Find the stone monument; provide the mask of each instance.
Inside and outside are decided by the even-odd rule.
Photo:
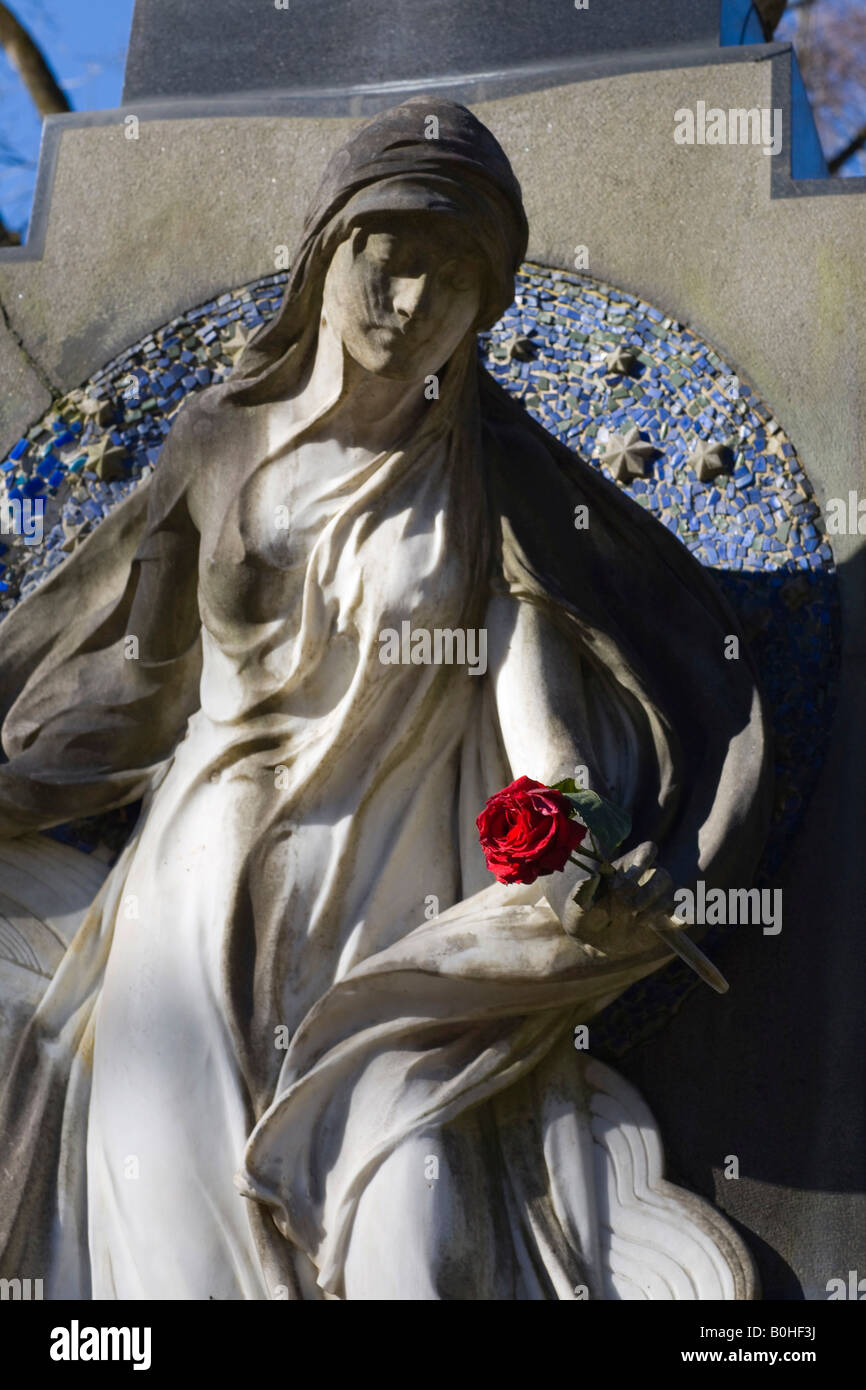
[[[470,68],[471,33],[424,43],[420,10],[411,50],[427,54],[424,72],[389,50],[386,68],[366,61],[376,30],[358,34],[356,68],[321,70],[296,55],[310,50],[310,14],[267,13],[275,60],[217,55],[197,6],[139,4],[120,112],[49,122],[33,231],[21,251],[1,252],[9,502],[44,506],[45,536],[15,537],[5,558],[4,831],[63,824],[54,836],[3,840],[5,1044],[41,1080],[19,1118],[17,1180],[26,1197],[8,1200],[4,1272],[53,1280],[54,1296],[826,1298],[828,1282],[857,1264],[859,1101],[844,1100],[848,1141],[830,1117],[798,1147],[793,1117],[835,1105],[833,1057],[856,1044],[857,179],[844,186],[797,172],[817,170],[788,49],[780,44],[718,49],[713,6],[688,6],[664,48],[636,11],[630,40],[580,11],[517,34],[495,54],[496,71]],[[362,821],[296,806],[303,787],[328,799],[324,766],[277,756],[285,712],[269,683],[296,667],[311,683],[295,713],[310,727],[334,693],[353,691],[361,640],[387,611],[396,628],[485,631],[490,671],[451,670],[452,693],[441,707],[480,746],[460,775],[462,817],[514,773],[552,780],[582,766],[635,811],[646,794],[665,814],[647,835],[699,922],[725,927],[706,943],[732,983],[722,1001],[666,972],[651,939],[566,926],[566,874],[541,897],[537,886],[490,886],[448,836],[409,885],[382,843],[361,853],[350,828]],[[395,105],[395,88],[424,100],[401,108],[425,166],[461,144],[445,94],[467,102],[504,146],[524,190],[527,251],[499,155],[483,160],[485,197],[467,214],[474,257],[423,236],[410,268],[387,272],[411,289],[444,263],[456,298],[441,322],[480,331],[489,384],[480,393],[485,458],[500,479],[490,538],[506,591],[481,610],[484,529],[464,431],[475,375],[457,341],[408,397],[402,331],[376,327],[371,397],[343,414],[320,313],[354,363],[350,225],[326,244],[317,219],[364,195],[344,152],[316,196],[318,174],[347,138],[373,188],[394,174],[356,117]],[[549,1018],[482,1040],[476,1023],[449,1034],[455,998],[414,1000],[433,1039],[411,1085],[382,1042],[401,1026],[389,993],[393,977],[488,989],[527,930],[558,1027]],[[364,570],[365,525],[332,506],[406,432],[413,441],[391,483],[417,510],[407,542],[430,580],[428,622],[351,575]],[[176,1100],[155,1057],[169,1061],[179,1090],[206,1074],[227,1120],[207,1158],[233,1259],[211,1261],[199,1222],[165,1154],[192,1155],[195,1113]],[[178,1216],[178,1286],[155,1296],[144,1258],[125,1268],[110,1233],[143,1236],[160,1175]],[[362,218],[359,254],[385,266],[411,246],[420,189]],[[539,618],[552,593],[575,609],[593,679],[557,714],[560,626]],[[746,894],[764,840],[768,724],[776,728],[775,802],[758,883],[758,915],[738,920],[704,911],[717,890]],[[209,546],[201,639],[185,594],[194,537],[234,490],[230,528]],[[388,1263],[378,1257],[383,1185],[405,1193],[423,1240]],[[281,497],[259,466],[324,414],[334,429],[297,449],[295,496]],[[280,926],[311,873],[321,885],[314,948],[305,958]],[[105,1249],[51,1226],[59,1201],[104,1203]],[[451,803],[449,757],[417,769],[394,751],[397,805],[409,785]],[[654,556],[686,584],[651,614],[622,554],[641,554],[640,573],[655,583]],[[234,743],[204,747],[207,721],[225,731],[246,711],[262,720],[236,777]],[[166,46],[197,13],[187,75],[152,58],[153,19]],[[506,761],[494,769],[473,691],[493,688]],[[279,631],[279,588],[306,571],[301,631]],[[163,1010],[161,1050],[152,1008],[123,1006],[127,981],[148,981]],[[820,508],[854,492],[854,528],[831,538]],[[421,559],[427,516],[449,517],[449,546]],[[205,843],[187,937],[170,929]],[[206,988],[183,1008],[176,993],[190,950]],[[607,984],[575,1011],[578,958]],[[569,491],[551,434],[595,466],[582,465]],[[595,709],[582,744],[558,746],[551,733]],[[218,919],[236,923],[223,960],[202,926]],[[515,1237],[511,1212],[533,1209],[532,1254]],[[663,1178],[656,1127],[634,1081],[661,1120],[674,1188]],[[49,1115],[54,1159],[36,1154],[30,1135]],[[117,1103],[138,1054],[139,1110]],[[135,829],[110,809],[145,796]],[[418,668],[380,665],[397,704],[400,679]],[[380,764],[341,772],[354,795]],[[832,983],[833,1008],[815,1010],[815,978]],[[449,420],[448,470],[430,421]],[[249,5],[225,5],[251,44]],[[275,812],[249,800],[265,773]],[[521,1135],[537,1133],[543,1166],[533,1168]],[[313,992],[285,1008],[287,979]],[[443,1238],[465,1225],[474,1255]],[[266,420],[233,442],[230,421]],[[670,209],[677,208],[676,256],[670,256]],[[172,622],[148,628],[145,618],[171,609]]]

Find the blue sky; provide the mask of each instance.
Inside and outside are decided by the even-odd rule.
[[[133,0],[9,0],[9,7],[43,49],[73,107],[79,110],[111,108],[120,104],[126,53],[133,9]],[[8,227],[23,233],[28,221],[40,141],[41,122],[24,90],[21,81],[4,54],[0,53],[0,210]]]

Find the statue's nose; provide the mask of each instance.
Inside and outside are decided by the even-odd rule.
[[[407,322],[417,314],[422,307],[427,287],[428,278],[426,273],[419,276],[410,278],[402,278],[394,284],[392,301],[395,312],[402,321]]]

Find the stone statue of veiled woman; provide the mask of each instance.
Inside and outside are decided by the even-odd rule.
[[[228,381],[190,400],[172,429],[156,471],[3,625],[0,832],[14,837],[144,796],[140,819],[23,1034],[2,1102],[0,1271],[45,1279],[48,1297],[535,1299],[611,1296],[610,1198],[592,1155],[592,1066],[572,1047],[571,1030],[670,957],[646,926],[647,912],[667,903],[671,883],[747,884],[763,845],[768,792],[764,723],[750,659],[725,661],[725,637],[738,627],[703,571],[677,540],[531,420],[479,366],[475,337],[507,308],[527,238],[519,187],[497,141],[464,107],[424,98],[365,123],[332,159],[307,219],[280,314],[256,337]],[[522,886],[494,883],[486,869],[473,822],[488,796],[522,773],[547,783],[574,772],[632,812],[633,831],[614,881],[591,897],[576,868]],[[661,1185],[633,1196],[656,1262],[638,1291],[660,1297],[705,1296],[701,1260],[720,1270],[718,1297],[749,1296],[748,1260],[712,1209]],[[382,632],[410,627],[487,632],[487,666],[383,663]],[[589,507],[589,528],[574,529],[575,506]]]

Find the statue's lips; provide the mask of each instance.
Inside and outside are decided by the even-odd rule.
[[[426,341],[426,336],[419,333],[414,325],[410,323],[404,326],[397,324],[390,324],[370,323],[368,327],[369,331],[389,334],[404,340],[414,348],[423,345]]]

